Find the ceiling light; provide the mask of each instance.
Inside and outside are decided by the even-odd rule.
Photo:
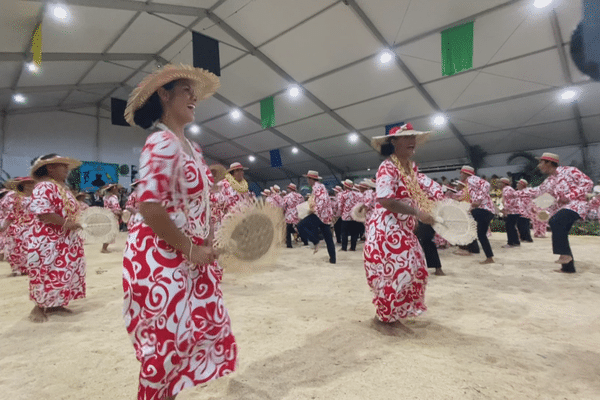
[[[348,140],[352,143],[356,143],[358,141],[359,137],[357,133],[351,133],[348,138]]]
[[[549,5],[552,1],[553,0],[535,0],[534,2],[534,6],[537,8],[543,8]]]
[[[240,119],[241,115],[240,111],[237,109],[235,109],[231,111],[231,117],[235,120],[236,120]]]
[[[32,62],[30,62],[26,64],[26,66],[29,72],[34,73],[35,73],[39,72],[40,68],[39,67],[36,63]]]
[[[439,126],[441,126],[445,124],[446,122],[446,118],[442,115],[438,115],[434,117],[433,121],[434,125]]]
[[[367,167],[367,171],[370,171],[372,169],[368,168]]]
[[[575,99],[577,95],[577,91],[572,89],[567,89],[561,94],[561,98],[564,100],[571,100]]]
[[[27,102],[27,98],[23,95],[19,93],[17,93],[13,95],[13,101],[16,103],[20,104],[24,104]]]
[[[293,147],[292,150],[291,150],[293,154],[297,154],[299,150],[298,149],[297,147]]]
[[[196,124],[191,124],[189,128],[189,132],[193,134],[199,134],[201,130],[200,128],[201,127]]]
[[[391,52],[386,50],[382,53],[381,54],[379,59],[381,64],[386,64],[390,62],[393,58],[393,56]]]
[[[295,98],[299,96],[300,94],[300,89],[297,85],[293,85],[289,88],[288,92],[289,96],[293,98]]]
[[[52,13],[55,18],[64,21],[66,21],[69,15],[69,14],[66,8],[60,5],[55,5],[53,8]]]
[[[253,162],[257,159],[252,155],[250,155],[248,158],[250,162]]]

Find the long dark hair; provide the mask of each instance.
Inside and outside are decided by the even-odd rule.
[[[150,97],[143,106],[134,113],[134,122],[139,126],[145,129],[149,128],[158,120],[163,116],[163,108],[160,101],[160,98],[156,90]],[[171,91],[179,80],[174,80],[162,86],[165,90]]]
[[[389,138],[382,144],[380,150],[380,154],[387,157],[388,156],[392,155],[394,153],[395,149],[394,145],[391,142],[391,138]]]
[[[36,170],[33,174],[35,177],[40,178],[47,176],[48,174],[47,166],[45,165]],[[31,162],[31,166],[33,166],[37,160],[45,160],[53,158],[58,156],[59,155],[55,153],[51,153],[33,159]]]

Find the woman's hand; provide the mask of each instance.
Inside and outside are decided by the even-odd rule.
[[[218,251],[211,246],[204,245],[200,246],[196,245],[193,245],[191,251],[191,256],[188,261],[192,262],[193,264],[202,265],[212,264],[211,263],[218,259]]]
[[[79,223],[71,221],[68,221],[63,225],[63,229],[66,230],[77,230],[82,229],[82,227]]]
[[[432,215],[430,214],[419,210],[417,213],[417,217],[419,221],[425,224],[429,225],[433,225],[435,222],[435,221]]]

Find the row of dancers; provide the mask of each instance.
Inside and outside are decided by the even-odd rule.
[[[254,200],[243,175],[244,167],[238,163],[232,164],[223,177],[214,179],[221,172],[206,165],[200,146],[184,137],[184,127],[195,120],[194,109],[198,100],[210,97],[220,87],[219,78],[210,72],[189,66],[168,65],[143,79],[127,101],[125,117],[130,124],[153,130],[148,136],[140,158],[140,176],[129,208],[134,211],[123,256],[124,322],[140,365],[138,399],[174,399],[180,391],[235,371],[238,352],[220,285],[224,272],[218,264],[219,253],[213,246],[214,233],[227,212],[235,212],[236,203]],[[387,332],[396,330],[406,318],[419,316],[427,309],[424,297],[428,279],[427,265],[434,265],[436,253],[433,212],[436,202],[446,199],[442,186],[420,172],[412,158],[417,147],[424,145],[431,132],[420,132],[407,124],[392,129],[384,136],[373,138],[372,145],[385,159],[378,168],[374,187],[370,181],[358,183],[360,195],[352,191],[352,182],[345,180],[333,202],[317,171],[309,170],[305,175],[312,190],[308,202],[309,214],[301,219],[292,215],[299,197],[274,198],[268,202],[281,206],[290,225],[296,224],[300,236],[317,249],[321,240],[326,242],[330,263],[337,262],[331,226],[339,214],[342,250],[347,250],[350,235],[350,250],[356,250],[358,223],[351,211],[361,204],[365,215],[365,242],[363,254],[367,283],[372,292],[376,315],[373,322],[377,329]],[[34,159],[29,178],[22,179],[20,205],[30,211],[33,226],[17,233],[25,242],[25,271],[29,276],[30,299],[35,303],[30,319],[42,323],[52,312],[66,312],[70,301],[85,297],[85,255],[77,217],[82,207],[65,183],[69,170],[80,164],[77,160],[52,154]],[[557,155],[546,153],[541,157],[539,168],[549,176],[541,186],[529,189],[534,197],[548,191],[559,203],[551,219],[554,252],[566,266],[574,262],[568,243],[568,229],[576,219],[583,217],[582,198],[591,189],[589,177],[571,167],[559,167]],[[465,166],[460,170],[464,188],[457,196],[471,205],[471,212],[477,223],[478,238],[486,254],[486,262],[494,262],[486,233],[495,210],[489,191],[489,183],[476,176],[473,168]],[[480,251],[476,240],[464,249],[470,253]],[[289,195],[298,191],[294,185],[288,185]],[[10,230],[17,220],[13,216]]]

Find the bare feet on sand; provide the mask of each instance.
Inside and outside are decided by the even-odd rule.
[[[491,264],[495,263],[494,259],[491,257],[479,263],[483,265],[484,264]]]
[[[399,336],[408,334],[409,335],[414,335],[414,331],[399,321],[392,322],[388,323],[381,321],[375,316],[371,322],[371,326],[376,330],[381,333],[387,336]]]
[[[102,249],[101,252],[102,253],[106,253],[104,254],[111,253],[111,251],[109,250]]]
[[[45,322],[49,319],[48,318],[45,313],[44,310],[36,305],[32,310],[29,316],[29,318],[32,322],[39,323]]]
[[[460,249],[456,251],[453,254],[464,256],[471,256],[472,254],[472,253],[466,250]]]
[[[444,276],[446,275],[441,268],[436,268],[434,274],[434,275],[439,276]]]
[[[315,243],[313,250],[313,254],[317,253],[319,249],[319,243],[317,243],[316,245]]]
[[[47,314],[48,313],[61,313],[72,314],[73,312],[73,311],[62,306],[58,306],[60,307],[50,307],[45,310]]]
[[[560,264],[566,264],[570,263],[573,259],[571,256],[567,255],[561,255],[558,260],[555,261],[555,263]]]

